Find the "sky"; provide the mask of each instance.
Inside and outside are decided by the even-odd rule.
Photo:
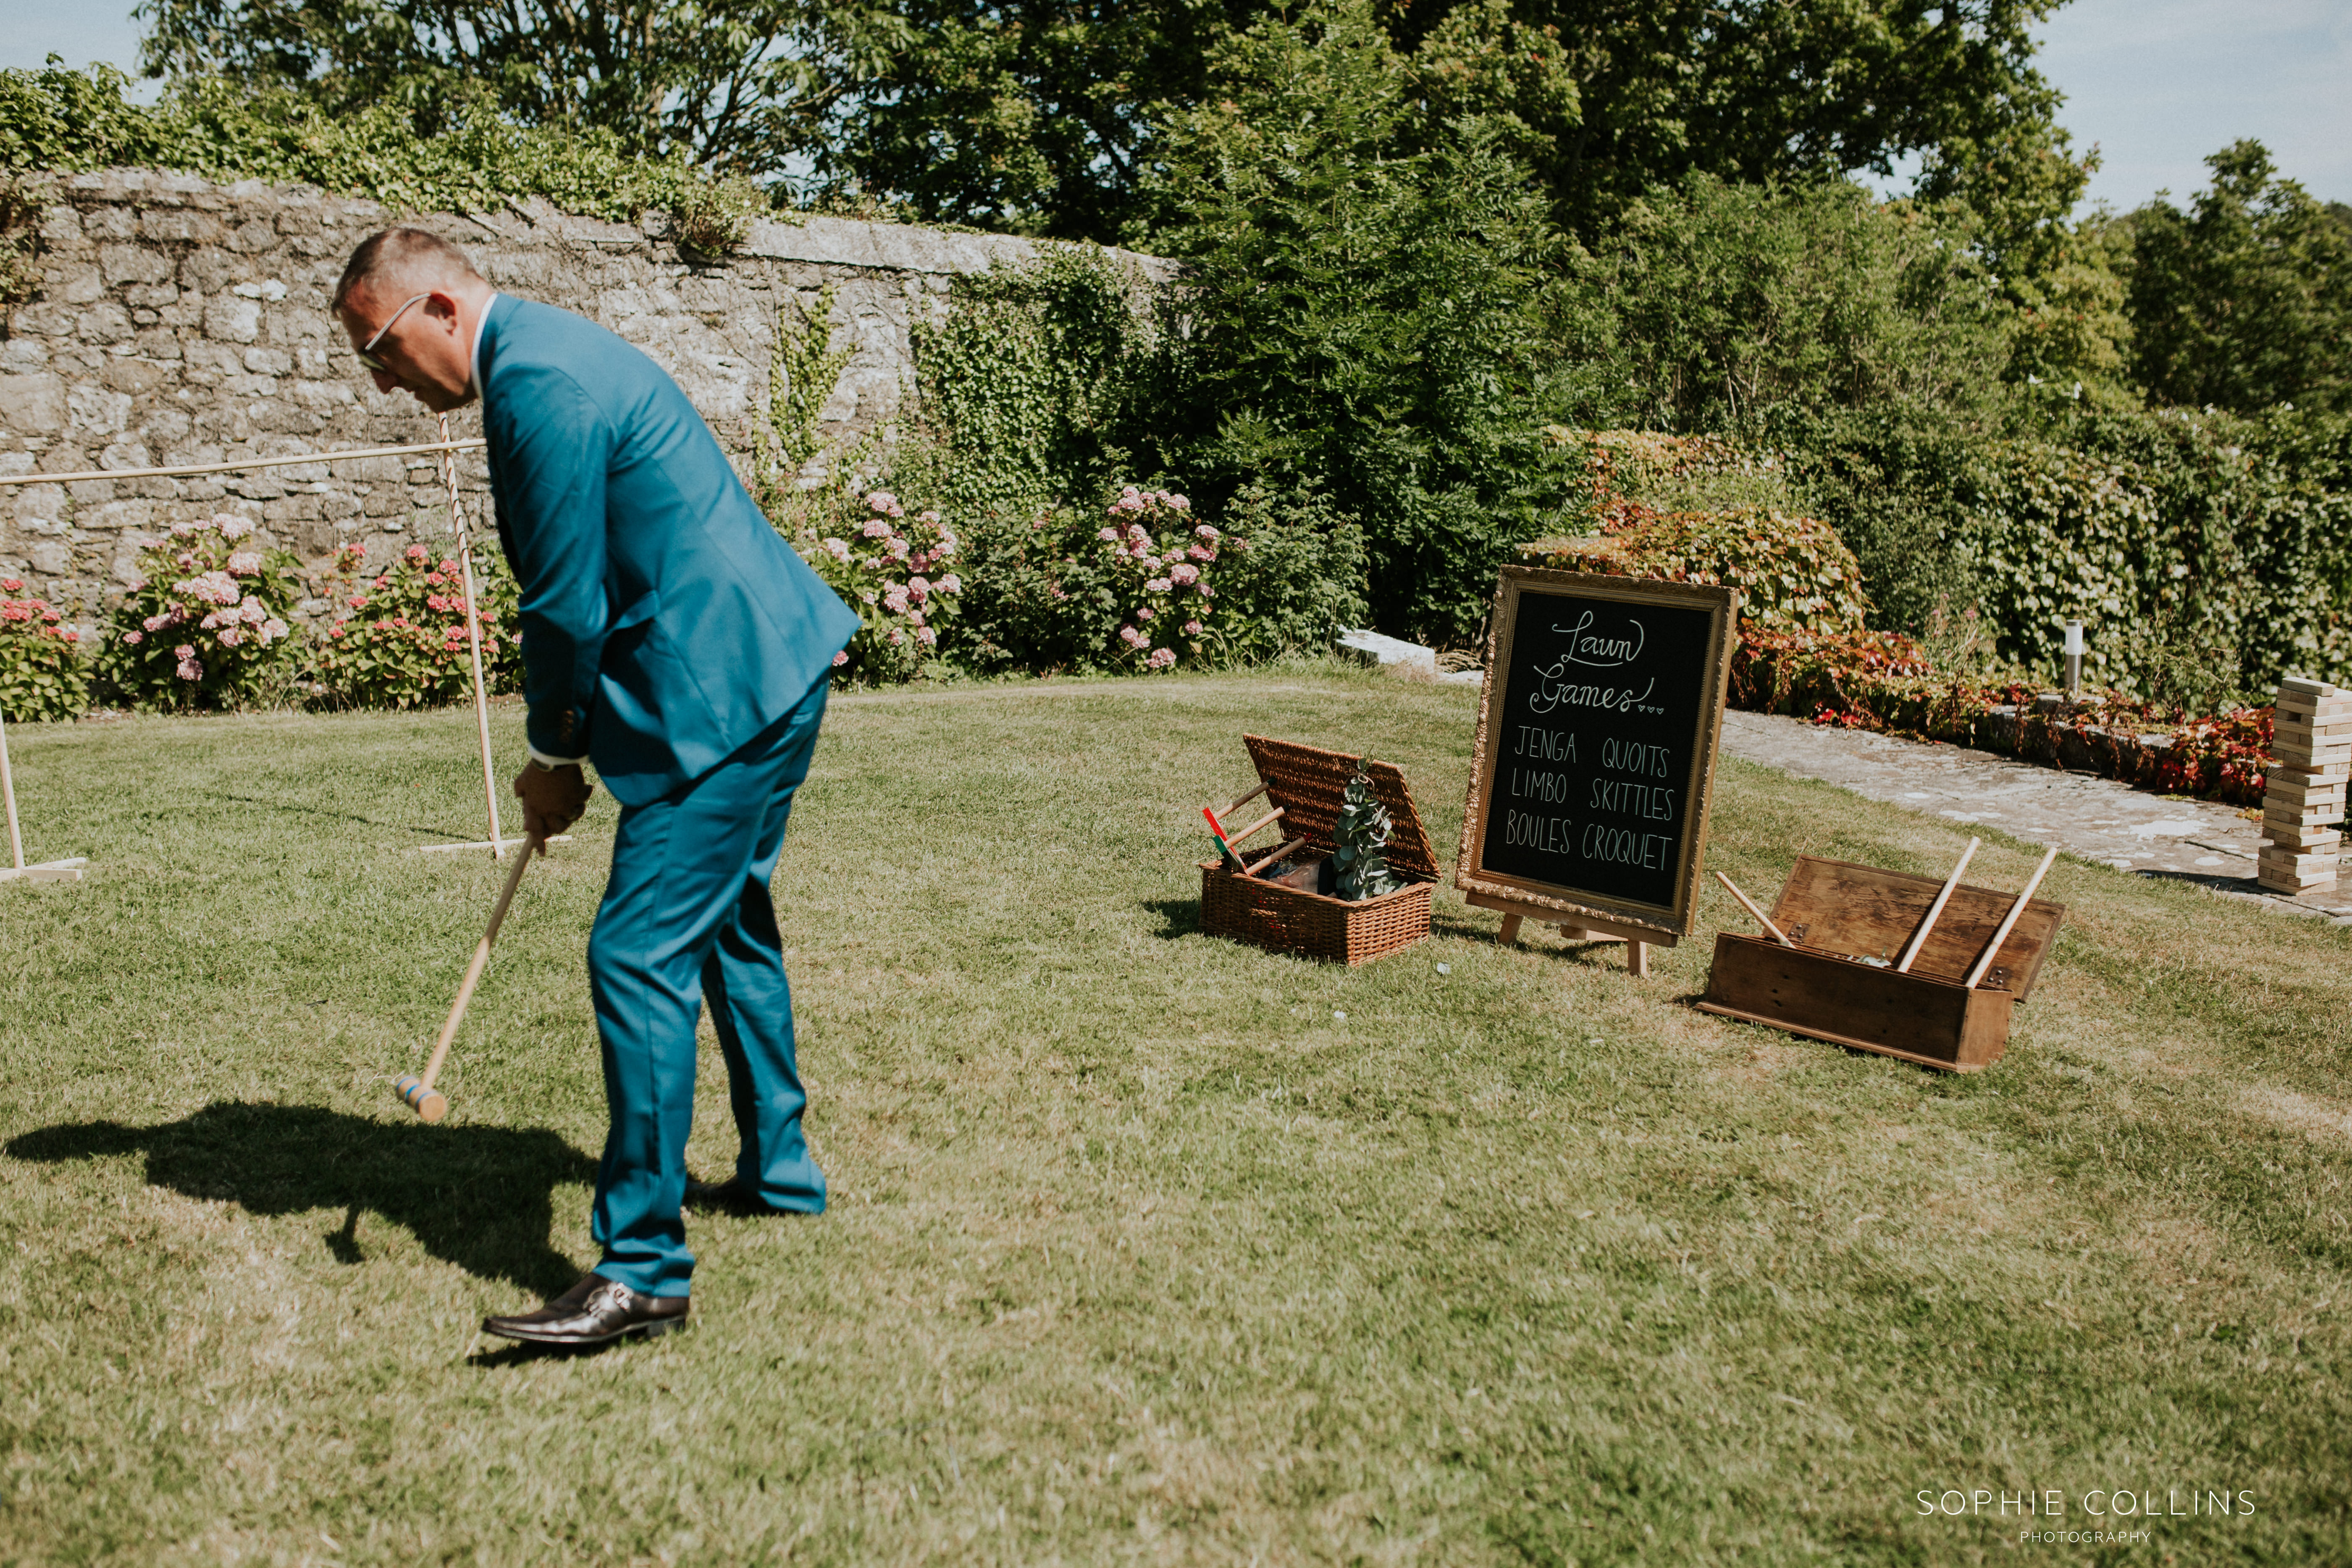
[[[2042,68],[2067,97],[2060,118],[2083,151],[2096,143],[2104,161],[2086,198],[2126,211],[2168,189],[2178,204],[2208,181],[2202,159],[2232,141],[2252,136],[2269,147],[2279,168],[2321,199],[2352,202],[2352,0],[2073,0],[2039,28]],[[15,22],[0,33],[0,67],[36,67],[53,50],[75,67],[103,59],[133,69],[140,30],[120,0],[6,0]]]

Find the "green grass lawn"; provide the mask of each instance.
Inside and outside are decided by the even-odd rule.
[[[1632,980],[1620,949],[1495,943],[1496,919],[1440,892],[1434,940],[1355,971],[1273,956],[1196,932],[1200,806],[1246,786],[1245,729],[1399,761],[1449,862],[1460,817],[1476,694],[1309,669],[1265,677],[964,689],[839,701],[776,878],[832,1212],[818,1220],[690,1220],[699,1263],[692,1331],[587,1357],[523,1354],[478,1336],[478,1319],[562,1287],[593,1260],[585,1209],[604,1116],[583,954],[614,816],[601,795],[573,843],[529,874],[446,1078],[451,1118],[428,1129],[395,1104],[386,1080],[422,1063],[496,890],[496,867],[414,847],[481,833],[470,715],[271,717],[12,730],[32,858],[92,857],[79,886],[0,885],[0,1561],[887,1563],[2340,1563],[2352,1560],[2349,933],[2065,859],[2045,885],[2069,916],[2002,1063],[1952,1077],[1697,1014],[1715,926],[1748,927],[1718,889],[1700,934]],[[1735,763],[1717,791],[1710,859],[1762,897],[1803,851],[1940,875],[1963,829]],[[2057,1530],[2148,1531],[2145,1542],[2021,1544],[2021,1518],[1964,1500],[2058,1490]],[[722,1174],[733,1140],[711,1044],[692,1163]],[[1996,837],[1970,878],[2016,887],[2034,857]],[[2158,1520],[2084,1512],[2118,1489],[2154,1501]],[[501,753],[520,756],[520,710],[499,712]],[[2253,1513],[2187,1512],[2225,1490]],[[1921,1490],[1972,1510],[1921,1518]]]

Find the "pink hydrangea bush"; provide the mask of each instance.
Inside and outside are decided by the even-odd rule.
[[[99,655],[100,682],[110,699],[142,710],[184,710],[252,706],[276,691],[294,668],[295,636],[289,617],[302,588],[299,565],[289,552],[257,546],[253,523],[231,514],[177,523],[164,538],[148,541],[137,561],[140,576],[117,606]]]
[[[1144,491],[1129,484],[1107,509],[1107,521],[1096,535],[1122,613],[1111,653],[1116,663],[1151,673],[1201,661],[1209,645],[1209,625],[1217,609],[1211,571],[1223,551],[1246,552],[1246,542],[1192,518],[1187,497],[1166,491]]]
[[[471,699],[471,655],[467,626],[465,576],[453,542],[436,550],[414,542],[376,574],[366,574],[360,546],[345,546],[327,581],[337,615],[314,642],[314,697],[338,706],[406,709],[457,703]],[[475,549],[476,616],[480,626],[485,683],[493,691],[520,689],[521,670],[516,624],[517,588],[498,549]]]
[[[87,675],[81,664],[79,632],[63,623],[63,613],[42,598],[25,596],[26,584],[16,576],[0,575],[0,716],[12,722],[62,721],[78,717],[86,706]]]
[[[961,542],[938,512],[925,510],[909,518],[897,495],[877,489],[865,495],[862,521],[854,514],[835,533],[805,533],[797,546],[805,559],[862,620],[860,629],[835,660],[836,679],[845,684],[889,684],[910,680],[938,660],[940,637],[952,623],[963,584],[955,564]]]

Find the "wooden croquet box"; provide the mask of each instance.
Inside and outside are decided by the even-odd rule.
[[[1800,857],[1771,912],[1772,921],[1798,945],[1786,948],[1769,937],[1720,932],[1701,1010],[1947,1070],[1977,1072],[1999,1059],[2006,1048],[2013,1007],[2029,994],[2064,912],[2063,904],[2030,900],[1981,983],[1972,990],[1964,983],[2016,898],[2014,894],[1962,883],[1954,892],[1909,972],[1893,970],[1942,886],[1940,879],[1811,857]]]
[[[1418,942],[1430,934],[1432,898],[1438,868],[1403,775],[1392,763],[1365,763],[1372,795],[1389,810],[1392,829],[1386,862],[1405,886],[1378,898],[1352,902],[1316,891],[1318,869],[1334,849],[1332,832],[1358,759],[1347,754],[1253,735],[1243,737],[1271,806],[1283,810],[1272,836],[1255,855],[1243,847],[1244,859],[1255,862],[1294,837],[1308,840],[1288,858],[1295,869],[1278,880],[1243,875],[1223,860],[1202,861],[1201,929],[1272,950],[1354,965]]]

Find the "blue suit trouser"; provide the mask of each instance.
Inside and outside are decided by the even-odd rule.
[[[735,1174],[743,1187],[777,1210],[817,1214],[825,1207],[825,1180],[808,1150],[801,1123],[806,1098],[796,1067],[791,999],[770,888],[793,799],[808,771],[831,682],[822,678],[798,706],[711,771],[660,799],[622,811],[609,883],[589,942],[588,957],[611,1121],[593,1202],[592,1235],[604,1249],[596,1272],[650,1296],[686,1296],[695,1258],[686,1247],[682,1214],[696,1080],[698,1016],[707,1000],[730,1078],[730,1103],[741,1142]]]

